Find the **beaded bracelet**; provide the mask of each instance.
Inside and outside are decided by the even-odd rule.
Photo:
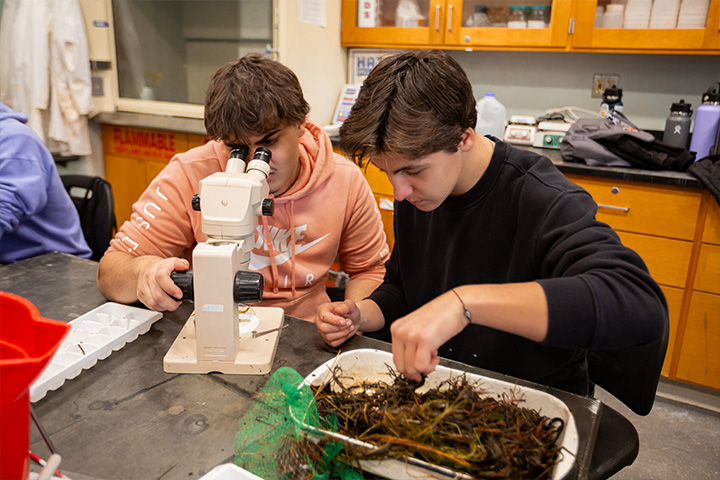
[[[463,315],[466,317],[468,324],[472,323],[472,321],[471,312],[468,310],[463,301],[457,292],[453,289],[450,290],[457,296],[457,297],[461,304],[464,311]]]

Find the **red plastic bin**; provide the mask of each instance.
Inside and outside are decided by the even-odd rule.
[[[71,327],[66,323],[41,317],[36,307],[29,301],[19,296],[0,291],[0,479],[27,479],[29,472],[29,434],[30,430],[29,399],[29,386],[41,372]]]

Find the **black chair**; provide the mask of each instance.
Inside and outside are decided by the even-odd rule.
[[[91,259],[96,261],[100,259],[109,245],[110,241],[113,237],[116,230],[116,219],[114,209],[114,198],[111,185],[102,178],[95,176],[69,174],[60,176],[65,187],[78,211],[84,236],[93,253]]]
[[[669,326],[666,320],[662,337],[651,344],[608,350],[594,350],[588,352],[589,376],[592,383],[601,387],[638,415],[647,415],[652,409],[669,339]],[[601,420],[597,435],[588,477],[592,480],[606,479],[634,462],[638,454],[639,442],[637,431],[629,420],[611,408],[604,406],[601,412]]]

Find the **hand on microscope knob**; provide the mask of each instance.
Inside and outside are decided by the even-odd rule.
[[[143,258],[144,265],[139,266],[137,289],[138,299],[150,309],[156,311],[175,311],[180,305],[183,294],[179,287],[174,283],[170,275],[174,270],[185,271],[190,267],[187,260],[174,257],[164,259],[159,257],[145,256],[137,259]]]

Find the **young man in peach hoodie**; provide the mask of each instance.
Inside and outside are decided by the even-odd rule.
[[[292,71],[277,62],[252,53],[217,70],[211,82],[205,99],[205,126],[211,141],[173,158],[134,205],[131,219],[121,227],[99,265],[98,288],[108,299],[124,303],[141,302],[154,311],[175,310],[180,304],[181,292],[170,277],[171,272],[190,268],[193,247],[207,238],[201,229],[201,214],[191,208],[192,195],[198,193],[200,180],[216,172],[224,171],[229,157],[229,145],[242,144],[249,146],[248,159],[261,146],[272,152],[268,184],[276,206],[272,217],[260,217],[249,269],[263,273],[266,283],[261,305],[282,307],[286,314],[313,321],[318,305],[329,301],[324,286],[335,258],[350,278],[345,290],[345,298],[359,300],[370,294],[382,281],[389,252],[379,213],[369,186],[358,167],[333,151],[330,139],[321,127],[306,117],[309,110],[297,78]]]

